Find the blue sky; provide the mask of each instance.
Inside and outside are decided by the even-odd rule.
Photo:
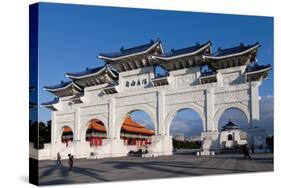
[[[120,8],[89,6],[41,3],[39,11],[39,77],[40,103],[52,100],[55,97],[42,89],[45,86],[58,84],[62,80],[67,80],[64,76],[66,72],[76,72],[84,70],[87,67],[95,67],[103,65],[103,61],[96,59],[99,52],[114,52],[119,50],[122,45],[126,48],[148,42],[152,39],[160,38],[163,44],[164,50],[168,51],[172,48],[180,48],[195,44],[197,42],[201,43],[211,40],[213,44],[212,50],[216,51],[218,47],[230,47],[241,43],[250,44],[259,41],[262,45],[259,51],[258,58],[260,64],[273,64],[273,18],[269,17],[241,16],[171,11]],[[273,96],[273,71],[271,71],[269,79],[265,81],[260,90],[260,96]],[[51,116],[48,109],[40,108],[39,114],[42,121],[49,120]]]

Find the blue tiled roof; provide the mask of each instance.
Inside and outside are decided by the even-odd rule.
[[[77,77],[84,76],[86,75],[95,73],[99,71],[103,68],[105,67],[103,66],[99,67],[93,68],[88,68],[84,71],[73,73],[66,73],[66,75]]]
[[[239,129],[239,126],[235,124],[231,121],[229,121],[226,125],[222,127],[222,131],[231,130],[235,129]]]
[[[167,57],[171,57],[180,55],[185,54],[191,53],[196,51],[200,49],[209,43],[211,42],[209,40],[207,43],[201,44],[197,43],[196,45],[184,48],[178,49],[171,49],[171,51],[170,52],[166,52],[164,55],[160,55],[158,56]]]
[[[68,81],[61,81],[61,83],[57,85],[51,86],[46,86],[43,88],[48,89],[57,89],[62,88],[70,84],[72,82]]]
[[[156,43],[160,41],[159,40],[153,41],[155,40],[151,40],[150,43],[145,44],[138,46],[130,48],[124,49],[122,46],[119,52],[111,53],[101,53],[98,55],[105,57],[111,58],[115,58],[123,56],[132,54],[144,51],[148,49]]]
[[[259,44],[260,43],[256,43],[252,45],[245,45],[241,43],[239,46],[236,46],[231,48],[221,49],[220,48],[212,55],[218,57],[223,56],[239,53],[249,49]]]
[[[105,69],[105,66],[101,66],[101,67],[92,68],[88,68],[84,71],[79,72],[75,73],[66,73],[66,76],[73,77],[80,77],[88,75],[93,74],[103,69],[104,67]],[[117,76],[118,76],[118,72],[112,68],[107,67],[109,70],[110,68],[111,73],[112,71],[114,75]]]
[[[41,105],[46,106],[56,104],[60,101],[59,100],[58,98],[53,98],[55,99],[49,102],[41,103]]]

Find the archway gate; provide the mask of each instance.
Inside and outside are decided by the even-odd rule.
[[[147,49],[143,47],[135,51],[129,50],[126,54],[124,48],[119,56],[100,54],[99,58],[105,61],[107,65],[77,73],[67,73],[66,76],[72,80],[68,82],[63,82],[59,85],[44,88],[59,97],[56,101],[41,104],[52,110],[52,144],[54,149],[58,143],[56,139],[60,129],[66,124],[71,126],[74,133],[75,153],[76,157],[89,157],[88,148],[83,138],[87,126],[87,122],[91,119],[100,119],[104,124],[107,131],[107,143],[95,153],[95,157],[111,157],[128,155],[120,138],[120,129],[126,115],[135,110],[141,110],[149,114],[155,127],[155,131],[149,151],[149,155],[172,155],[172,139],[168,132],[172,120],[178,110],[186,108],[191,109],[198,113],[203,123],[203,131],[201,135],[203,145],[201,155],[208,155],[219,148],[219,138],[218,121],[223,112],[229,108],[237,108],[246,114],[250,124],[250,133],[262,132],[259,126],[259,87],[271,68],[270,66],[262,66],[252,63],[260,44],[236,47],[241,49],[240,53],[235,52],[227,54],[214,56],[210,55],[210,42],[192,47],[192,51],[179,50],[176,54],[175,50],[168,55],[163,52],[161,42],[157,40],[145,45]],[[155,73],[155,66],[160,66],[167,70],[167,74],[161,75]],[[202,73],[200,68],[204,65],[208,65],[210,71]]]

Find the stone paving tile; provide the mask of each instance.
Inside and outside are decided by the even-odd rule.
[[[192,155],[186,155],[183,154],[179,155],[151,158],[126,157],[118,158],[111,158],[94,160],[80,159],[75,160],[74,168],[69,173],[67,161],[63,161],[63,166],[59,167],[55,165],[55,161],[39,161],[39,171],[40,185],[60,184],[81,183],[117,181],[164,178],[175,177],[181,177],[205,175],[210,175],[236,173],[258,172],[265,171],[273,171],[273,154],[252,154],[253,159],[243,159],[241,154],[220,154],[213,156],[207,156],[199,157]]]

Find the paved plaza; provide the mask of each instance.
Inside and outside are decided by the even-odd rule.
[[[266,171],[273,171],[273,154],[253,154],[251,159],[243,159],[241,154],[238,153],[234,154],[220,154],[213,156],[204,156],[200,157],[190,154],[179,154],[171,156],[159,157],[151,158],[129,157],[98,159],[89,160],[85,159],[76,159],[72,170],[68,171],[68,165],[67,160],[62,161],[62,166],[57,166],[55,161],[40,161],[39,166],[39,178],[40,185],[61,184],[86,183],[93,182],[101,182],[116,181],[150,179],[162,178],[196,176],[221,174],[259,172]]]

